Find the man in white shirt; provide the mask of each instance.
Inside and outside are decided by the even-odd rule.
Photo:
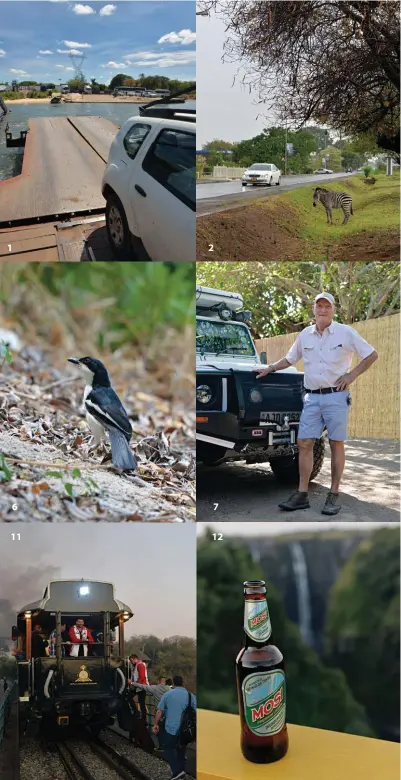
[[[374,348],[350,326],[334,322],[335,300],[331,293],[321,293],[315,297],[314,307],[315,325],[304,328],[285,357],[257,373],[258,379],[272,372],[294,365],[302,358],[304,362],[304,384],[306,392],[298,433],[299,467],[300,477],[298,490],[278,506],[286,511],[309,508],[308,487],[313,465],[313,452],[314,440],[320,437],[326,426],[331,450],[331,487],[321,513],[335,516],[340,510],[339,487],[345,463],[345,451],[344,442],[347,438],[347,425],[351,399],[348,387],[377,360],[378,356]],[[362,360],[354,369],[350,370],[353,353]]]

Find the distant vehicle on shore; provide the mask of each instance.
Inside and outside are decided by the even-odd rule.
[[[333,172],[333,170],[325,168],[319,168],[312,172],[315,174],[332,174]]]

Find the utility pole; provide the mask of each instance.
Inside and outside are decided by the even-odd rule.
[[[285,169],[284,174],[286,177],[287,173],[287,139],[288,135],[287,128],[287,121],[286,119],[285,130]]]

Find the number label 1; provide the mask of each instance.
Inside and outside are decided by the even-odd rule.
[[[12,249],[12,245],[10,244],[8,244],[8,249],[10,253]]]

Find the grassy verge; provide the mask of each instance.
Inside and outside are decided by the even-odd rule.
[[[331,241],[338,242],[346,236],[366,230],[385,230],[399,227],[399,192],[400,176],[398,172],[391,177],[379,174],[375,185],[366,185],[362,176],[355,176],[342,180],[329,182],[326,188],[332,191],[345,191],[352,196],[354,213],[346,226],[342,226],[343,214],[341,209],[333,210],[333,225],[327,225],[324,207],[319,203],[315,209],[312,205],[312,193],[313,185],[292,191],[278,198],[284,204],[288,204],[298,214],[300,229],[300,238],[318,243]]]

